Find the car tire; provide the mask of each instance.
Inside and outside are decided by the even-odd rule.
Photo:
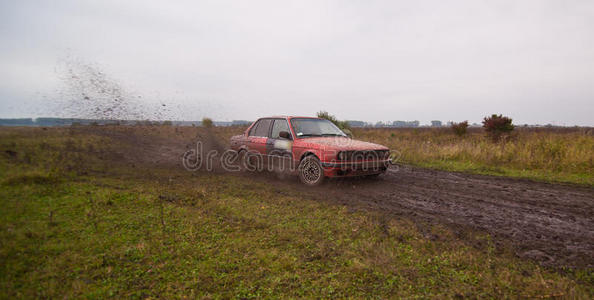
[[[240,170],[243,172],[247,172],[254,171],[255,169],[250,160],[250,152],[249,154],[247,150],[240,150],[238,159]]]
[[[252,154],[247,151],[249,150],[240,150],[239,153],[239,168],[240,168],[242,172],[252,172],[256,170],[257,169],[255,165],[254,164]]]
[[[239,168],[240,173],[241,172],[245,171],[244,163],[245,157],[245,150],[239,150],[237,153],[236,162]]]
[[[316,186],[321,184],[324,180],[324,170],[320,161],[317,157],[311,155],[306,157],[300,162],[299,167],[299,177],[302,183],[311,186]]]

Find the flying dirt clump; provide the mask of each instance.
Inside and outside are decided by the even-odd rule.
[[[69,58],[59,65],[58,75],[64,84],[63,90],[59,92],[62,103],[57,114],[67,117],[72,117],[107,120],[161,120],[169,118],[170,110],[164,103],[151,107],[141,100],[143,96],[130,94],[116,80],[112,79],[96,65]]]

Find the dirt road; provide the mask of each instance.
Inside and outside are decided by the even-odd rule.
[[[548,266],[594,267],[594,188],[541,183],[524,180],[438,171],[404,166],[392,168],[383,176],[375,180],[342,180],[328,182],[320,189],[326,198],[336,202],[361,208],[379,210],[389,214],[406,215],[456,226],[468,226],[491,233],[497,237],[511,240],[517,248],[517,253],[520,257],[529,258]]]
[[[293,177],[281,180],[269,175],[239,174],[234,173],[229,176],[248,176],[257,180],[272,181],[281,187],[294,189],[305,196],[346,205],[355,209],[376,210],[391,215],[405,216],[415,220],[441,223],[457,228],[470,228],[488,232],[500,240],[511,241],[520,257],[532,259],[546,266],[590,268],[594,267],[594,188],[567,185],[542,183],[525,180],[439,171],[406,166],[393,166],[384,175],[376,179],[330,180],[316,189],[306,189]],[[153,162],[167,163],[181,167],[181,155],[193,145],[168,139],[166,143],[159,143],[154,138],[148,143],[143,143],[143,152],[150,155],[143,156]],[[224,148],[224,141],[215,143],[214,148]],[[202,138],[212,145],[213,137]]]

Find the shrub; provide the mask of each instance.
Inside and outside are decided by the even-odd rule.
[[[467,132],[468,125],[468,121],[464,121],[464,122],[457,123],[453,123],[452,122],[451,127],[453,131],[456,135],[461,136],[465,135]]]
[[[213,122],[212,119],[208,118],[207,119],[206,117],[202,119],[202,126],[207,128],[211,128],[213,126]]]
[[[494,141],[498,141],[501,137],[501,136],[511,132],[514,128],[511,118],[506,117],[499,115],[494,114],[489,117],[485,117],[482,123],[486,131],[491,137]]]

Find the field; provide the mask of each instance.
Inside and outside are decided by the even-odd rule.
[[[527,128],[519,127],[506,139],[498,143],[492,142],[481,128],[470,128],[468,134],[462,137],[456,136],[450,128],[360,129],[353,130],[355,138],[376,142],[387,146],[397,151],[399,162],[420,166],[444,170],[534,179],[542,181],[574,183],[594,186],[594,130],[590,128]]]
[[[592,134],[579,132],[522,132],[502,147],[485,142],[479,132],[462,139],[434,131],[355,130],[355,137],[387,144],[401,152],[403,163],[585,184],[577,188],[456,175],[495,193],[494,202],[515,201],[502,186],[528,189],[523,205],[540,205],[534,200],[542,191],[564,201],[573,201],[557,227],[567,231],[555,239],[547,227],[537,228],[542,243],[525,244],[522,240],[535,241],[522,230],[513,238],[497,228],[522,227],[502,215],[492,227],[482,227],[479,220],[465,223],[466,218],[453,215],[461,209],[453,206],[451,210],[427,210],[426,200],[416,198],[409,180],[430,175],[425,182],[418,182],[420,190],[430,189],[422,184],[441,184],[441,191],[429,195],[431,199],[452,194],[459,180],[445,183],[444,174],[414,169],[402,170],[383,181],[346,181],[328,183],[328,186],[307,192],[291,179],[281,180],[266,174],[188,172],[181,167],[179,157],[195,140],[208,137],[223,143],[242,128],[142,127],[0,128],[0,298],[197,298],[376,297],[437,298],[590,298],[594,296],[594,274],[592,269],[592,237],[587,230],[592,224]],[[506,155],[530,145],[560,143],[563,154],[546,160],[546,152],[534,150],[531,158]],[[556,251],[571,242],[578,250],[557,257],[550,253],[553,264],[545,263],[537,257],[518,255],[518,247],[532,247],[530,251]],[[539,206],[524,215],[551,214]],[[422,207],[405,206],[407,200],[425,201]],[[489,147],[501,148],[493,155],[476,150]],[[489,195],[468,191],[487,200]],[[438,216],[447,214],[454,224]],[[573,197],[563,198],[571,188]]]

